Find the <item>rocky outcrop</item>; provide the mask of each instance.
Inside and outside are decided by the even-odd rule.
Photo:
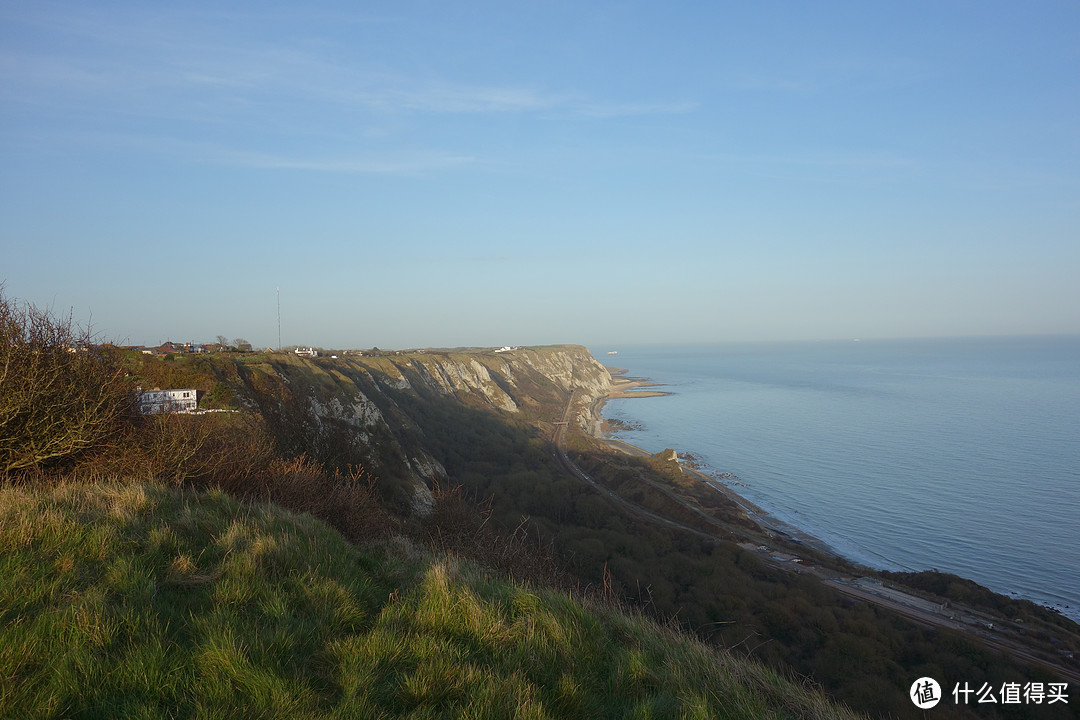
[[[610,374],[582,346],[557,346],[541,348],[522,348],[510,351],[457,353],[419,353],[396,357],[390,363],[397,372],[399,385],[412,370],[422,384],[443,394],[482,397],[493,407],[515,414],[526,406],[553,399],[555,394],[577,391],[579,398],[591,401],[607,394],[610,387]],[[392,382],[388,373],[386,384]]]
[[[390,485],[399,501],[422,513],[431,503],[429,485],[449,479],[445,468],[425,444],[422,417],[431,403],[447,401],[527,420],[552,420],[560,416],[572,392],[579,413],[578,422],[587,424],[590,405],[610,391],[610,374],[582,346],[553,346],[499,351],[439,351],[406,353],[376,357],[308,358],[274,354],[267,363],[236,368],[237,393],[246,405],[258,408],[274,427],[280,442],[289,452],[306,452],[333,466],[362,465]]]
[[[487,367],[481,363],[474,357],[462,357],[431,355],[410,357],[411,366],[420,376],[424,383],[444,394],[477,393],[486,398],[494,407],[511,412],[516,412],[520,409],[514,400],[492,376]]]

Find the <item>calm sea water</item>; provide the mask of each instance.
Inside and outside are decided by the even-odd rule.
[[[637,426],[616,436],[655,453],[669,446],[696,455],[712,470],[733,472],[744,484],[734,489],[778,518],[819,538],[847,557],[877,568],[921,570],[935,568],[965,576],[997,591],[1055,607],[1080,621],[1080,336],[1031,338],[880,340],[786,344],[620,347],[618,356],[607,356],[608,348],[593,348],[596,358],[662,384],[671,396],[610,401],[604,414]]]

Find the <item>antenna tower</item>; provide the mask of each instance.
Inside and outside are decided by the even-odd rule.
[[[280,350],[282,346],[281,343],[281,327],[280,304],[280,287],[276,288],[277,308],[278,339],[278,343],[277,348]]]

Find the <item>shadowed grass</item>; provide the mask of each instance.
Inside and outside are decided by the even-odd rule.
[[[321,522],[267,505],[241,504],[220,492],[201,493],[148,486],[72,485],[51,488],[0,488],[0,710],[7,717],[264,717],[681,718],[852,717],[813,692],[788,682],[771,671],[704,646],[669,628],[561,593],[494,580],[474,565],[431,555],[404,540],[352,546]]]

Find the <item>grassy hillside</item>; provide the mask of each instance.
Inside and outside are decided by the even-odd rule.
[[[497,628],[538,624],[468,567],[437,562],[384,545],[394,535],[549,589],[593,587],[702,639],[783,672],[805,676],[851,707],[876,716],[920,717],[907,694],[912,680],[925,675],[996,687],[1019,680],[1054,681],[1054,675],[991,652],[968,633],[919,627],[875,604],[852,601],[809,574],[786,572],[737,544],[774,544],[716,493],[685,478],[672,464],[621,455],[570,427],[569,453],[593,480],[587,483],[561,461],[550,440],[559,420],[579,413],[605,392],[607,376],[583,348],[542,348],[503,353],[436,352],[306,360],[287,353],[240,353],[152,358],[133,352],[124,357],[131,386],[197,388],[202,406],[235,412],[118,417],[106,439],[0,478],[3,532],[14,532],[11,546],[0,546],[0,711],[45,707],[44,716],[92,716],[112,704],[135,716],[175,707],[177,716],[226,714],[232,702],[248,715],[275,704],[308,715],[352,713],[358,691],[400,714],[444,706],[409,699],[442,648],[401,663],[369,654],[363,681],[332,643],[370,631],[398,602],[416,595],[435,566],[459,589],[503,609],[490,617]],[[523,669],[490,656],[484,632],[466,644],[480,656],[451,653],[457,668],[481,661],[497,678],[523,678],[516,691],[554,717],[570,714],[566,691],[583,698],[581,715],[628,714],[654,706],[656,717],[695,707],[700,687],[721,687],[714,676],[698,674],[696,655],[669,654],[683,642],[669,632],[661,653],[604,648],[600,656],[579,643]],[[248,526],[264,510],[246,509],[243,521],[201,520],[210,507],[239,501],[264,502],[319,518],[363,549],[346,571],[364,570],[361,579],[326,578],[345,549],[325,561],[309,546],[294,552],[292,523]],[[1050,656],[1079,647],[1075,625],[1048,623],[1025,605],[1012,603],[1005,614]],[[938,707],[937,718],[1080,717],[1080,703],[1049,706]],[[23,417],[70,418],[59,404],[35,400],[39,382],[14,383],[23,375],[8,373],[0,397],[22,399]],[[173,491],[98,486],[91,494],[26,494],[7,485],[90,483],[116,477]],[[453,680],[445,698],[457,710],[485,693],[475,681]],[[951,581],[947,597],[982,599],[979,589]],[[604,647],[614,630],[596,637],[582,630],[557,630]],[[24,343],[22,358],[31,371],[46,354]],[[940,595],[939,577],[901,579]],[[59,345],[48,357],[58,366],[80,357]],[[422,632],[397,644],[424,648],[432,633]],[[779,693],[764,691],[768,708],[787,708]],[[353,583],[376,590],[310,593]],[[824,568],[839,561],[792,550]],[[558,607],[560,596],[550,590],[530,594]],[[625,671],[646,684],[625,693]],[[100,356],[103,371],[116,369],[114,352]],[[592,611],[610,626],[634,622]],[[510,686],[500,684],[489,702],[508,696]],[[182,495],[212,488],[217,496]],[[438,602],[463,603],[452,593]],[[79,397],[79,383],[62,386]],[[31,508],[21,517],[7,506]],[[0,449],[17,445],[5,434]]]
[[[787,682],[771,670],[708,647],[650,621],[562,594],[494,580],[473,564],[429,554],[402,540],[354,546],[310,515],[295,515],[266,504],[243,504],[218,491],[206,493],[156,486],[98,484],[0,488],[0,713],[11,718],[80,717],[416,717],[584,717],[780,717],[853,718],[806,688]]]

